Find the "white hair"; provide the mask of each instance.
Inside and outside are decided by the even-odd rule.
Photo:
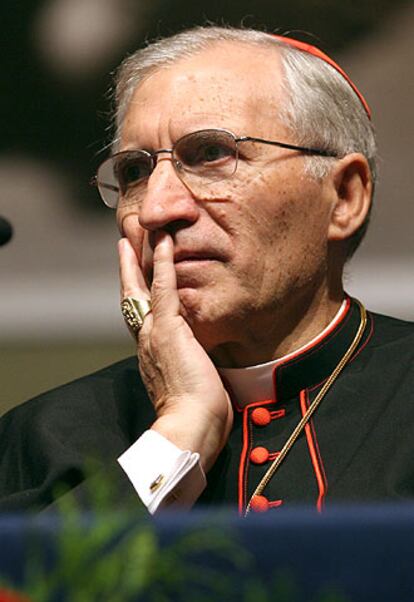
[[[218,43],[233,42],[279,49],[284,77],[282,82],[288,101],[279,111],[279,117],[292,134],[297,144],[319,148],[334,153],[338,158],[355,151],[361,153],[366,157],[370,167],[373,184],[376,180],[376,146],[374,128],[360,100],[348,82],[331,65],[316,57],[286,44],[267,33],[255,30],[211,26],[194,28],[154,42],[138,50],[123,61],[116,74],[115,106],[115,146],[118,141],[124,118],[133,94],[139,84],[153,72],[203,51]],[[306,165],[307,172],[316,178],[323,178],[328,172],[335,159],[309,155]],[[362,240],[368,225],[369,217],[349,241],[348,256],[351,256]]]

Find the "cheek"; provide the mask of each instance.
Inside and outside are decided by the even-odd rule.
[[[258,198],[250,217],[255,220],[262,235],[268,240],[276,240],[279,244],[292,238],[298,246],[307,245],[315,236],[320,240],[326,237],[329,214],[329,208],[323,196],[320,184],[304,175],[300,175],[297,170],[288,169],[286,174],[279,174],[278,178],[273,177],[261,178],[263,188],[267,188],[267,192],[262,199]]]
[[[326,251],[327,230],[329,223],[329,208],[321,193],[319,184],[304,177],[300,178],[295,171],[295,177],[276,177],[271,174],[259,175],[247,182],[242,192],[237,195],[237,201],[233,195],[233,224],[235,236],[245,261],[249,261],[250,265],[257,277],[265,272],[269,275],[276,272],[294,269],[301,265],[320,263]]]
[[[271,189],[265,177],[261,176],[245,182],[246,186],[233,197],[232,208],[232,222],[231,226],[240,246],[249,247],[252,254],[250,258],[253,262],[263,260],[263,256],[260,249],[271,247],[282,242],[286,239],[295,222],[295,208],[292,203],[292,199],[288,192],[274,186]]]

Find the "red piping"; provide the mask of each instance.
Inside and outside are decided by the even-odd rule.
[[[276,376],[276,372],[286,363],[308,351],[319,344],[323,340],[330,335],[332,331],[336,329],[339,324],[343,321],[349,310],[351,305],[351,299],[347,297],[344,311],[340,314],[339,320],[334,320],[327,331],[323,332],[308,344],[300,348],[297,352],[293,352],[289,354],[281,361],[275,365],[272,376],[273,380],[275,395],[275,401],[277,402],[278,398]]]
[[[241,454],[239,467],[238,488],[238,501],[239,513],[242,517],[244,508],[244,476],[245,464],[247,455],[248,443],[249,445],[248,436],[248,410],[246,407],[243,413],[243,446]]]
[[[321,458],[316,449],[315,443],[312,436],[312,432],[309,422],[305,427],[305,432],[310,455],[318,486],[319,496],[316,504],[318,512],[322,511],[324,500],[327,490],[327,486]],[[306,413],[307,409],[306,396],[306,390],[302,390],[300,393],[300,403],[302,416]]]

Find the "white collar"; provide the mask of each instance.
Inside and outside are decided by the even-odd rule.
[[[279,364],[288,360],[292,357],[301,353],[313,346],[340,322],[347,307],[347,299],[345,299],[332,320],[320,333],[307,343],[299,348],[280,358],[261,364],[240,368],[217,368],[223,379],[230,387],[239,407],[242,407],[250,403],[274,399],[273,377],[273,370]]]

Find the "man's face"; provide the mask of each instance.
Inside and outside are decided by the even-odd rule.
[[[118,208],[117,216],[119,227],[132,243],[142,266],[147,282],[151,282],[154,233],[160,229],[168,230],[174,242],[177,281],[183,314],[206,349],[212,351],[224,344],[242,344],[254,331],[259,341],[261,332],[267,333],[288,304],[295,306],[317,291],[325,277],[327,237],[331,200],[324,183],[315,181],[304,173],[304,156],[297,152],[260,144],[241,144],[238,170],[233,177],[214,186],[214,195],[206,187],[206,194],[194,194],[180,180],[174,170],[169,154],[161,155],[156,168],[149,179],[147,192],[140,206],[135,205]],[[120,150],[139,148],[154,150],[171,147],[181,136],[201,129],[224,128],[239,136],[245,135],[294,143],[292,136],[278,120],[278,111],[286,100],[280,85],[281,69],[278,55],[270,50],[223,42],[209,50],[154,73],[137,88],[130,104],[121,133]]]

